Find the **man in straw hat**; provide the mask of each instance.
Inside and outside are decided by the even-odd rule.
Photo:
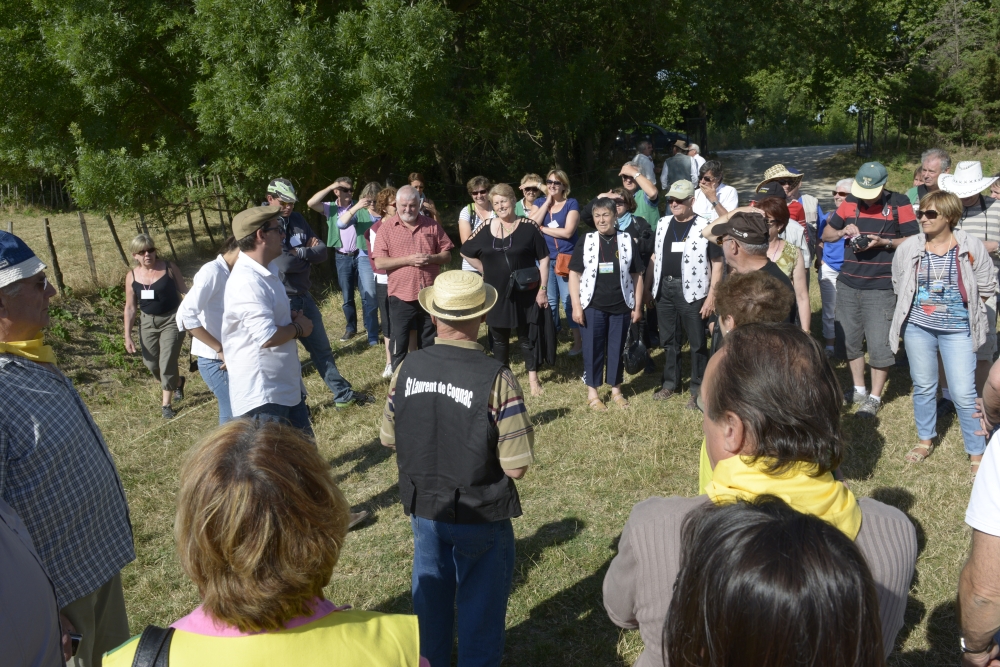
[[[52,583],[64,631],[83,635],[75,656],[67,660],[70,667],[88,667],[100,663],[102,655],[130,637],[120,572],[135,556],[131,526],[125,492],[112,458],[100,430],[71,382],[56,366],[55,351],[43,342],[42,331],[49,323],[48,302],[56,293],[44,274],[45,266],[24,242],[12,233],[0,232],[0,495],[22,520]],[[0,631],[0,663],[17,662],[19,643],[6,643]],[[2,590],[28,581],[15,581],[2,552]],[[34,608],[4,609],[0,604],[0,618],[7,612],[37,618]],[[39,625],[33,632],[59,631],[51,625]],[[20,646],[28,646],[33,639],[26,634]]]
[[[687,155],[688,147],[687,143],[683,139],[679,139],[671,146],[672,156],[663,162],[660,178],[661,187],[665,191],[669,189],[670,185],[679,180],[689,180],[692,175],[692,165],[691,158]]]
[[[939,189],[955,194],[960,199],[965,210],[956,227],[982,240],[996,267],[1000,268],[1000,260],[997,253],[1000,248],[1000,201],[982,194],[1000,179],[996,177],[983,177],[981,162],[976,161],[962,161],[956,165],[954,174],[943,173],[938,176]],[[990,294],[986,302],[989,324],[986,341],[977,351],[976,387],[978,395],[982,396],[984,386],[997,351],[996,319],[997,293]],[[942,403],[951,401],[947,385],[942,381],[944,397]],[[940,406],[953,412],[954,406],[945,404]]]
[[[790,218],[804,225],[807,231],[810,242],[814,249],[817,239],[817,227],[819,220],[825,217],[817,198],[811,195],[800,193],[804,174],[796,169],[788,167],[782,164],[777,164],[765,170],[763,181],[757,186],[757,191],[770,184],[775,183],[780,186],[784,194],[789,210]]]
[[[890,324],[896,303],[892,282],[892,263],[895,250],[905,237],[918,233],[916,217],[907,197],[887,190],[888,171],[880,162],[869,162],[860,167],[851,185],[851,193],[828,219],[821,240],[832,243],[845,238],[844,257],[837,285],[836,320],[844,329],[846,351],[854,386],[846,395],[846,401],[860,404],[857,417],[874,418],[881,407],[881,393],[888,378],[888,368],[894,365],[895,359],[888,340]],[[871,393],[867,391],[865,383],[865,358],[862,343],[866,340],[871,371]]]
[[[456,270],[442,273],[431,286],[420,290],[419,303],[433,319],[438,331],[434,345],[410,353],[397,368],[391,382],[380,434],[383,445],[396,449],[401,500],[414,536],[412,591],[414,609],[419,618],[421,654],[433,665],[450,665],[456,615],[458,620],[458,665],[499,665],[503,654],[506,610],[513,575],[514,541],[511,519],[522,514],[514,479],[521,479],[533,459],[533,431],[519,384],[510,369],[487,355],[476,341],[481,324],[497,300],[497,292],[476,273]]]

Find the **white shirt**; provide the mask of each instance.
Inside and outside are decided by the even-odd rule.
[[[700,189],[696,187],[693,209],[697,215],[707,218],[710,222],[715,220],[719,215]],[[721,183],[716,190],[716,200],[725,208],[729,211],[732,211],[738,207],[738,194],[735,188]]]
[[[650,181],[655,183],[654,162],[650,157],[642,153],[637,153],[631,162],[635,166],[640,170],[640,173]]]
[[[692,182],[696,185],[696,190],[700,180],[700,167],[707,161],[699,154],[697,154],[691,158],[692,166]]]
[[[268,402],[290,407],[299,404],[306,392],[302,379],[296,339],[292,339],[278,346],[267,348],[261,347],[276,333],[279,326],[285,326],[291,323],[290,301],[273,262],[265,267],[241,252],[236,261],[226,285],[221,337],[229,375],[230,402],[234,416],[240,416]]]
[[[373,272],[374,277],[377,284],[388,285],[388,277],[387,273],[377,273]],[[376,239],[376,233],[373,229],[369,229],[369,247],[372,248],[374,247]]]
[[[1000,537],[1000,458],[997,454],[1000,439],[1000,435],[994,435],[986,449],[975,480],[965,518],[966,523],[973,528],[987,534]]]
[[[231,271],[221,254],[216,259],[202,266],[194,277],[192,286],[178,308],[176,315],[178,330],[187,331],[201,326],[221,343],[221,336],[224,305],[225,287]],[[191,354],[202,358],[218,360],[218,354],[203,342],[192,336]]]

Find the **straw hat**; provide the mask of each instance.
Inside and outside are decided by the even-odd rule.
[[[418,296],[419,304],[430,314],[447,321],[461,321],[477,318],[488,312],[495,304],[498,298],[497,291],[491,286],[485,283],[480,275],[469,271],[453,270],[441,273],[432,285],[421,290]]]
[[[957,164],[954,174],[943,173],[938,178],[938,185],[940,189],[953,194],[960,198],[969,197],[980,193],[991,186],[999,177],[983,177],[982,168],[980,161],[962,161]]]
[[[799,181],[803,178],[804,174],[800,172],[794,172],[787,168],[782,164],[777,164],[765,170],[764,176],[764,180],[759,184],[755,190],[759,191],[763,187],[772,182],[780,180],[795,180]]]

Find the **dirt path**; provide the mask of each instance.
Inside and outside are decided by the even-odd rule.
[[[718,155],[723,164],[725,175],[725,182],[738,190],[741,204],[746,203],[751,192],[763,178],[764,170],[775,164],[783,164],[787,167],[793,167],[804,173],[802,192],[816,196],[825,211],[833,205],[831,193],[838,179],[846,177],[841,174],[828,174],[824,172],[823,163],[837,153],[846,150],[853,150],[854,145],[845,145],[798,147],[720,151]]]

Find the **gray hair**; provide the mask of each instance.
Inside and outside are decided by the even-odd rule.
[[[373,181],[366,184],[360,193],[359,198],[368,198],[374,201],[382,187],[378,182]]]
[[[138,254],[147,249],[155,249],[155,243],[151,236],[143,233],[136,236],[129,242],[129,250],[130,254],[134,255]]]
[[[0,294],[11,298],[18,296],[25,284],[25,279],[21,279],[0,287]]]
[[[688,145],[689,151],[693,151],[700,154],[700,147],[695,143],[689,143]]]
[[[749,255],[762,256],[766,256],[769,247],[769,243],[761,244],[750,244],[734,239],[739,246]]]
[[[721,162],[716,160],[708,160],[699,168],[699,178],[704,176],[709,173],[710,173],[719,179],[722,184],[724,177],[723,167]]]
[[[845,178],[838,181],[835,186],[835,190],[839,190],[843,187],[849,189],[854,181],[854,179],[850,178]]]
[[[636,143],[637,150],[641,150],[645,147],[651,147],[652,145],[650,141],[645,139],[642,139]]]
[[[925,151],[921,155],[921,164],[925,163],[928,159],[936,158],[939,160],[942,171],[949,169],[951,165],[951,159],[949,154],[944,150],[940,148],[932,148]]]
[[[397,204],[405,199],[419,199],[419,194],[416,189],[409,185],[405,185],[398,189],[396,195]]]

